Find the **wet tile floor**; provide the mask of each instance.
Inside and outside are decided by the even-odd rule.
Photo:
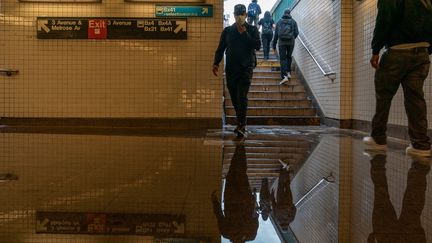
[[[376,153],[367,150],[361,142],[362,133],[323,127],[250,127],[249,136],[241,141],[232,136],[232,126],[221,130],[193,131],[163,131],[135,129],[0,128],[0,242],[10,243],[21,242],[49,243],[138,242],[299,242],[305,243],[338,242],[432,242],[432,193],[429,160],[407,157],[404,152],[407,141],[392,140],[386,153]]]

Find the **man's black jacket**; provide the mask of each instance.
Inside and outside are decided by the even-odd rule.
[[[431,45],[428,52],[432,51],[432,0],[377,0],[378,12],[372,43],[373,54],[379,54],[379,52],[384,46],[388,48],[389,47],[400,44],[424,42],[429,42]]]
[[[256,65],[256,61],[255,50],[259,50],[261,46],[261,42],[258,29],[254,26],[245,23],[246,31],[240,34],[237,28],[236,24],[226,27],[223,31],[221,35],[220,42],[215,54],[214,63],[216,65],[220,64],[226,49],[226,66],[225,71],[227,72],[240,71],[246,68],[254,68]]]

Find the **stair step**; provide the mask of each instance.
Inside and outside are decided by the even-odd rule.
[[[300,147],[309,148],[310,145],[305,143],[301,143],[294,141],[284,141],[258,140],[254,140],[250,137],[254,135],[253,134],[249,134],[247,140],[243,141],[244,146],[264,147],[266,148],[271,147]],[[233,139],[236,137],[234,133],[228,135],[227,136],[226,134],[225,139]],[[227,144],[223,147],[231,146],[235,147],[237,145],[233,144]]]
[[[280,170],[281,169],[276,169],[260,171],[259,169],[247,169],[246,173],[248,178],[248,179],[255,178],[275,178],[279,176]],[[225,169],[223,169],[222,172],[223,177],[226,177],[228,173],[229,169],[227,168]],[[258,187],[257,189],[258,191],[260,187]],[[252,188],[253,190],[253,187]]]
[[[280,158],[248,158],[248,165],[251,164],[278,164],[280,165],[279,159],[282,159]],[[281,158],[283,159],[285,163],[296,164],[298,163],[299,159],[300,158]],[[227,159],[224,158],[223,161],[225,163],[231,161],[231,158]]]
[[[250,165],[248,164],[247,170],[249,171],[253,171],[258,172],[258,171],[263,172],[277,172],[283,167],[280,165],[258,165],[260,164]],[[222,169],[223,173],[225,171],[229,172],[228,171],[231,165],[231,162],[230,162],[223,165]]]
[[[274,178],[279,177],[279,171],[275,172],[268,172],[258,173],[250,171],[247,171],[247,175],[249,179],[252,178]],[[223,171],[223,177],[226,177],[227,171]],[[255,188],[258,190],[259,190],[259,188]]]
[[[281,169],[283,167],[279,164],[248,164],[248,169],[265,170],[271,170],[273,171]],[[229,169],[230,165],[231,165],[231,161],[228,162],[230,163],[227,163],[223,164],[223,169]]]
[[[271,69],[269,69],[255,68],[253,74],[253,79],[257,77],[262,77],[279,78],[280,80],[281,76],[281,73],[278,71],[271,71]]]
[[[279,75],[276,77],[272,77],[258,76],[254,76],[251,81],[251,85],[280,85],[281,77],[280,79]],[[303,86],[303,85],[297,77],[293,76],[290,80],[283,85],[284,86],[299,85]]]
[[[248,107],[247,114],[253,116],[313,116],[317,113],[315,108],[303,108],[283,107]],[[235,111],[233,106],[226,106],[226,114],[229,115],[235,115]]]
[[[251,147],[263,147],[261,144],[266,143],[272,143],[274,142],[287,143],[280,146],[277,145],[275,146],[271,144],[267,147],[290,147],[298,145],[309,145],[310,142],[304,139],[304,137],[298,137],[294,135],[290,136],[286,136],[268,135],[256,133],[249,133],[248,137],[248,141],[252,142],[252,145],[245,145],[246,148]],[[237,145],[234,143],[228,143],[231,141],[225,141],[228,142],[224,144],[224,147],[234,147]],[[233,133],[229,133],[229,132],[224,135],[226,136],[230,134],[235,134]],[[259,146],[254,146],[254,144],[260,144]]]
[[[277,159],[284,159],[282,160],[289,159],[300,160],[304,158],[305,156],[302,154],[289,154],[263,153],[249,153],[246,155],[247,159],[258,159],[262,158]],[[231,160],[234,154],[235,153],[225,153],[223,159],[226,160]]]
[[[246,147],[247,154],[248,153],[280,153],[285,154],[283,153],[295,154],[299,154],[304,155],[309,153],[308,148],[300,147]],[[229,153],[233,154],[235,151],[235,147],[231,147],[224,147],[224,153],[231,154]]]
[[[248,105],[251,107],[292,107],[303,108],[307,108],[311,107],[311,101],[307,99],[289,99],[285,100],[281,99],[268,99],[264,98],[260,99],[258,98],[248,99]],[[230,106],[232,106],[232,102],[231,99],[227,98],[226,100],[225,98],[225,105]]]
[[[280,62],[276,60],[268,60],[258,59],[257,62],[257,67],[280,67]]]
[[[310,145],[307,141],[295,140],[286,140],[278,138],[278,140],[271,139],[273,140],[259,139],[257,135],[258,134],[249,133],[248,136],[247,145],[245,144],[246,147],[251,147],[270,148],[274,148],[291,147],[309,149]],[[224,148],[228,148],[230,147],[235,148],[237,144],[224,144]],[[229,139],[230,136],[235,136],[234,132],[229,134],[225,134],[225,138]]]
[[[269,60],[275,60],[279,61],[278,57],[274,54],[269,54]],[[256,56],[258,60],[263,59],[264,59],[264,53],[260,52],[262,53],[258,53],[257,51]]]
[[[306,94],[303,90],[303,92],[291,92],[263,91],[250,91],[248,95],[248,98],[258,98],[277,99],[306,99]],[[225,97],[230,99],[228,91],[225,95]]]
[[[248,125],[291,125],[312,126],[319,126],[320,124],[320,117],[316,116],[249,116],[248,115],[247,120]],[[236,124],[236,120],[235,116],[226,116],[226,123],[229,124],[234,125]]]
[[[289,83],[281,85],[278,84],[279,80],[274,83],[270,84],[253,83],[250,87],[249,92],[257,91],[264,92],[305,92],[304,86],[303,86],[299,84],[293,84]],[[226,86],[225,90],[226,93],[230,93],[227,87]]]
[[[305,91],[304,87],[302,85],[296,84],[292,84],[288,82],[288,83],[282,85],[276,84],[261,84],[257,83],[257,84],[252,83],[251,88],[250,86],[250,91],[269,91],[288,92],[298,92]]]

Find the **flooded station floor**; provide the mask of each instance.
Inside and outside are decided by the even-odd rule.
[[[82,243],[180,242],[185,243],[218,242],[260,242],[265,243],[282,242],[321,243],[350,242],[432,242],[432,196],[429,160],[407,157],[403,151],[408,142],[392,140],[386,153],[369,152],[361,142],[362,133],[329,128],[297,127],[251,127],[249,135],[244,141],[237,140],[232,133],[232,126],[222,130],[192,131],[143,131],[138,129],[120,130],[91,129],[87,130],[0,129],[0,243],[32,242],[37,243],[71,242]]]

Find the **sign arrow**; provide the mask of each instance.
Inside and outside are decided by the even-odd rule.
[[[202,14],[208,14],[208,9],[209,8],[206,7],[202,8]]]
[[[50,30],[46,25],[48,24],[48,20],[38,20],[38,30],[41,31],[42,29],[47,33],[51,32],[50,31]]]
[[[174,31],[174,33],[178,34],[181,30],[186,31],[186,21],[178,21],[176,22],[178,25]]]
[[[174,233],[179,234],[184,234],[185,232],[185,227],[184,223],[181,223],[180,221],[180,223],[176,221],[173,221],[174,231]]]
[[[37,219],[36,231],[39,232],[44,232],[48,231],[47,226],[46,226],[49,222],[49,221],[46,217],[42,222],[42,223],[38,220]]]

